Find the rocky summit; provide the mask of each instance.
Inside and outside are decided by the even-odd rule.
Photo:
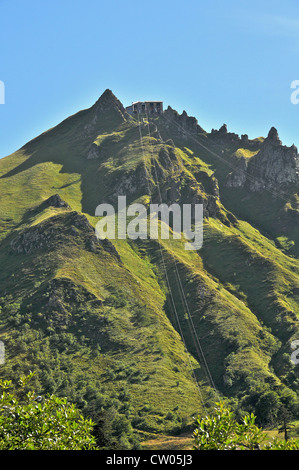
[[[227,180],[227,185],[233,187],[242,187],[246,186],[250,191],[259,191],[267,188],[278,189],[282,185],[298,184],[299,180],[299,160],[298,151],[295,145],[288,147],[284,146],[280,140],[276,129],[272,127],[267,137],[263,142],[259,150],[253,156],[236,155],[234,161],[236,167],[234,171],[229,174]]]
[[[40,396],[51,393],[67,397],[95,422],[99,438],[105,448],[104,430],[111,427],[113,436],[133,448],[133,434],[142,440],[190,431],[194,415],[214,406],[216,401],[227,399],[238,413],[255,412],[259,424],[268,427],[284,408],[295,419],[299,419],[299,373],[294,344],[299,338],[299,238],[298,153],[296,147],[283,145],[274,126],[266,137],[249,138],[247,134],[239,136],[224,125],[219,129],[205,130],[197,118],[176,111],[169,106],[161,113],[130,115],[111,90],[106,90],[94,105],[71,116],[0,161],[0,338],[5,348],[5,364],[1,364],[1,377],[15,381],[22,375],[34,370],[34,385]],[[103,203],[117,207],[118,196],[126,196],[128,205],[141,204],[148,209],[150,204],[203,204],[203,244],[201,249],[186,251],[183,240],[172,237],[98,240],[95,234],[97,206]]]

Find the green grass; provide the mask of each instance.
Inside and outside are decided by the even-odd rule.
[[[238,158],[242,157],[246,159],[248,159],[257,154],[258,152],[256,151],[243,148],[240,148],[232,155]]]
[[[192,420],[192,414],[203,411],[202,399],[208,408],[221,395],[241,403],[249,394],[275,383],[280,391],[290,389],[297,393],[297,372],[285,358],[290,352],[290,342],[298,337],[299,290],[298,233],[295,216],[299,203],[293,188],[289,188],[286,201],[268,194],[250,196],[243,190],[226,188],[224,184],[229,168],[226,164],[234,153],[249,159],[256,151],[228,144],[220,160],[192,142],[175,133],[174,144],[161,142],[155,131],[148,137],[146,123],[142,123],[143,147],[136,121],[124,119],[112,108],[104,117],[100,114],[94,120],[94,110],[87,110],[75,115],[31,142],[14,154],[0,161],[0,307],[0,338],[7,345],[7,362],[0,373],[4,376],[14,377],[33,368],[38,371],[37,386],[41,392],[50,391],[69,396],[87,412],[89,400],[96,409],[100,403],[127,415],[138,432],[162,434],[178,432]],[[127,204],[134,202],[150,203],[149,182],[154,200],[158,202],[159,188],[164,198],[173,193],[178,203],[189,203],[191,197],[216,199],[218,217],[205,219],[203,246],[198,252],[185,251],[183,240],[117,240],[113,242],[119,258],[100,244],[92,249],[93,228],[83,229],[75,225],[76,212],[84,215],[95,228],[95,208],[102,202],[116,203],[118,195],[127,194]],[[56,192],[70,205],[69,209],[43,206],[44,201]],[[28,253],[22,251],[22,233],[34,238]],[[92,160],[86,158],[93,142],[99,147],[99,158]],[[285,234],[274,224],[278,213],[288,228]],[[48,234],[46,243],[38,245],[39,237]],[[167,133],[158,118],[156,122],[159,131]],[[16,240],[21,252],[13,249],[12,240]],[[215,194],[219,181],[220,199]],[[154,167],[159,177],[158,189]]]

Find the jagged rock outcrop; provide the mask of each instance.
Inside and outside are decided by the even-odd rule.
[[[297,148],[293,144],[291,147],[283,146],[276,129],[272,126],[267,137],[261,145],[260,151],[250,158],[240,157],[235,157],[233,162],[235,166],[235,170],[230,173],[227,178],[227,186],[232,187],[245,187],[252,191],[258,191],[269,188],[273,188],[283,184],[291,184],[298,183],[299,164],[299,160]]]
[[[212,129],[210,135],[209,135],[212,140],[217,142],[219,144],[232,143],[236,143],[241,142],[241,140],[238,134],[230,132],[228,132],[227,126],[228,125],[224,124],[217,130],[218,129]]]
[[[262,142],[257,139],[252,139],[254,140],[249,139],[248,134],[243,134],[240,136],[233,132],[229,132],[225,123],[218,129],[212,129],[209,135],[210,140],[218,145],[239,145],[240,147],[244,147],[250,149],[259,150],[261,146]]]
[[[255,150],[259,150],[262,144],[262,143],[263,142],[258,139],[252,139],[254,140],[249,139],[248,134],[245,134],[241,135],[241,146],[246,148]]]
[[[197,118],[188,115],[185,110],[180,114],[169,106],[164,112],[163,116],[165,120],[164,124],[167,129],[171,129],[175,134],[180,135],[185,138],[192,134],[204,134],[206,133],[202,127],[198,123]]]
[[[44,200],[44,205],[46,205],[58,208],[70,208],[69,204],[60,197],[59,194],[55,194],[51,196],[45,201]]]
[[[100,253],[103,249],[108,253],[114,255],[120,262],[121,259],[113,244],[108,239],[100,240],[96,237],[94,229],[86,217],[86,216],[76,211],[72,211],[51,217],[38,224],[20,231],[17,235],[13,237],[10,243],[11,253],[23,254],[27,255],[39,250],[54,250],[61,246],[76,243],[83,243],[86,250],[96,253]]]
[[[115,187],[111,188],[111,194],[106,196],[105,201],[112,204],[116,204],[117,202],[118,196],[126,195],[128,199],[133,195],[139,195],[148,194],[150,187],[150,191],[152,190],[153,186],[148,174],[148,170],[146,170],[145,166],[142,162],[134,171],[126,172],[121,174],[115,185]]]

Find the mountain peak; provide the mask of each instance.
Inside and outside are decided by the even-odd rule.
[[[105,110],[114,109],[120,110],[121,112],[126,113],[126,111],[123,105],[113,93],[110,89],[106,89],[97,101],[94,106],[99,110],[101,111]]]
[[[220,133],[218,134],[226,134],[228,133],[227,126],[226,124],[223,124],[220,128],[218,132]]]
[[[282,143],[280,139],[279,138],[277,129],[275,127],[271,127],[270,131],[269,132],[266,140],[267,142],[271,142],[273,144],[277,144],[281,145]]]
[[[102,94],[99,99],[98,101],[104,101],[117,100],[117,98],[110,89],[106,89]]]
[[[130,117],[122,104],[110,89],[106,89],[96,102],[88,111],[88,120],[85,124],[83,131],[84,137],[93,138],[101,132],[106,131],[112,127],[113,128],[129,119]]]

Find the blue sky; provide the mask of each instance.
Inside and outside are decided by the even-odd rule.
[[[283,142],[287,145],[294,143],[299,147],[299,105],[290,103],[291,82],[299,79],[299,2],[294,0],[275,1],[191,0],[153,0],[146,2],[131,0],[50,0],[0,0],[0,79],[5,85],[5,104],[0,104],[0,157],[6,156],[21,147],[24,143],[78,111],[92,106],[106,88],[110,88],[125,106],[136,100],[160,99],[181,113],[185,109],[188,114],[196,117],[200,125],[209,131],[226,123],[229,130],[239,134],[246,133],[252,138],[267,134],[271,126],[276,127]]]

